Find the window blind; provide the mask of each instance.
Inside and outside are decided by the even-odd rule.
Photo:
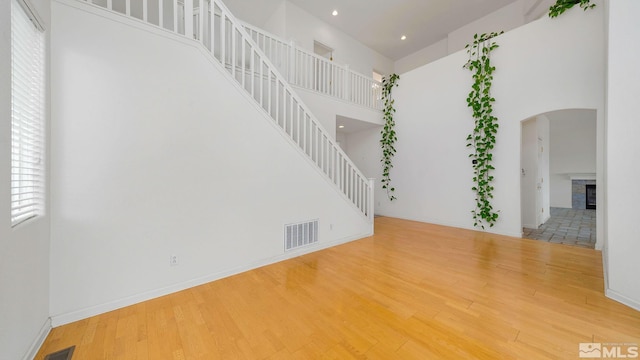
[[[11,75],[11,222],[13,226],[31,218],[44,214],[45,206],[45,178],[44,155],[45,143],[44,134],[45,74],[44,70],[45,58],[45,38],[37,16],[29,5],[22,0],[11,0]]]

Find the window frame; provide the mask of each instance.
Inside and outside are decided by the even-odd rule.
[[[46,201],[46,168],[45,164],[46,146],[46,39],[43,23],[33,5],[27,0],[11,0],[11,150],[11,176],[10,185],[11,199],[10,204],[11,226],[14,227],[27,221],[45,215]]]

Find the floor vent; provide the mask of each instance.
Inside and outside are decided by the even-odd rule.
[[[73,346],[68,348],[52,353],[49,354],[44,357],[44,360],[71,360],[75,347],[76,346]]]
[[[294,224],[289,224],[285,225],[285,251],[292,250],[304,246],[318,242],[318,219]]]

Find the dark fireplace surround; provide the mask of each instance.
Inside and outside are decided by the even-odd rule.
[[[572,209],[596,209],[596,180],[572,180]]]

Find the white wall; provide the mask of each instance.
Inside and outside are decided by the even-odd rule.
[[[537,148],[538,144],[537,137],[537,129],[536,118],[522,122],[521,157],[521,168],[523,172],[521,175],[522,227],[533,229],[537,228],[536,209],[536,182],[538,162],[537,159]]]
[[[389,59],[371,49],[334,27],[317,18],[289,1],[285,1],[284,6],[280,6],[267,22],[270,31],[288,40],[294,40],[297,45],[313,53],[314,40],[334,49],[334,62],[349,65],[351,69],[364,75],[371,76],[373,69],[380,71],[387,75],[393,73],[394,69],[393,62]],[[282,21],[284,10],[285,30],[283,34],[277,32],[282,30],[277,24]]]
[[[267,22],[263,25],[263,29],[278,36],[286,39],[286,6],[287,2],[286,0],[282,0],[276,8],[272,15],[268,18]],[[259,23],[254,25],[259,26]]]
[[[549,7],[554,3],[554,0],[519,0],[473,22],[453,31],[440,41],[395,62],[395,72],[401,74],[409,71],[436,60],[463,49],[470,42],[474,34],[486,33],[504,31],[508,31],[547,15]]]
[[[0,356],[4,359],[31,359],[50,328],[48,319],[49,313],[48,299],[49,295],[49,215],[11,228],[10,217],[10,210],[11,108],[11,1],[0,1],[0,205],[0,270]],[[44,23],[48,37],[50,26],[50,6],[47,0],[32,0]],[[47,104],[46,117],[49,112]]]
[[[551,184],[551,207],[572,208],[572,182],[569,174],[596,174],[596,156],[597,152],[596,139],[597,132],[596,113],[592,110],[565,110],[549,114],[551,138],[550,148],[551,152],[550,162]]]
[[[447,41],[449,55],[462,49],[472,41],[474,34],[478,34],[505,31],[509,31],[525,24],[523,9],[523,0],[519,0],[469,24],[466,25],[448,34]]]
[[[250,102],[241,90],[230,84],[229,77],[210,61],[195,43],[151,30],[138,30],[130,21],[116,22],[117,16],[97,16],[69,5],[89,8],[76,2],[55,1],[52,6],[52,21],[55,27],[52,39],[52,77],[53,110],[51,187],[53,196],[52,211],[51,312],[54,324],[65,323],[221,277],[269,262],[293,256],[283,251],[283,225],[318,218],[320,223],[320,247],[365,236],[372,231],[371,224],[328,183],[314,166],[282,136],[266,115]],[[169,257],[177,254],[180,265],[169,267]]]
[[[336,132],[336,140],[340,147],[344,152],[348,154],[348,136],[346,133],[340,132]]]
[[[520,121],[553,110],[568,108],[603,108],[603,58],[602,6],[590,11],[571,11],[563,15],[562,21],[544,18],[504,34],[496,39],[500,46],[493,54],[493,62],[497,69],[493,86],[493,94],[496,99],[494,114],[499,118],[500,129],[495,150],[495,209],[500,211],[500,218],[492,232],[517,236],[521,234],[520,185]],[[473,121],[465,100],[471,86],[471,72],[462,68],[468,55],[461,51],[402,75],[398,87],[394,90],[398,139],[397,151],[391,176],[398,200],[391,203],[387,202],[378,182],[376,189],[376,198],[381,204],[375,208],[378,214],[466,228],[471,228],[472,222],[470,212],[474,206],[474,196],[471,190],[472,171],[465,139],[472,129]],[[364,158],[353,160],[364,170],[366,175],[380,178],[378,136],[375,132],[349,138],[349,152]]]
[[[640,272],[640,262],[637,257],[640,252],[640,225],[637,208],[640,201],[640,189],[637,182],[640,177],[640,168],[636,165],[640,147],[637,136],[640,131],[640,124],[637,105],[640,94],[640,69],[637,65],[640,54],[640,44],[637,40],[640,35],[636,14],[640,13],[640,2],[632,0],[607,1],[609,8],[608,27],[608,39],[607,138],[607,153],[606,157],[607,179],[605,187],[607,198],[607,244],[605,250],[605,263],[608,279],[607,295],[623,302],[640,310],[640,282],[637,277]]]
[[[0,346],[2,359],[28,359],[32,358],[49,330],[49,215],[42,217],[11,228],[10,204],[11,200],[11,33],[11,1],[0,1],[0,201],[1,205],[0,210]],[[32,0],[47,29],[47,44],[50,25],[50,8],[48,0]],[[46,115],[48,119],[49,109],[47,104]]]
[[[336,133],[336,117],[339,115],[375,124],[384,124],[381,111],[372,109],[362,106],[355,105],[349,102],[330,96],[322,94],[309,90],[297,87],[294,87],[297,93],[310,110],[328,132],[334,137]]]
[[[444,57],[449,54],[447,39],[443,39],[436,43],[421,50],[396,61],[394,65],[396,73],[401,74],[417,68],[423,65]]]
[[[542,203],[538,205],[542,210],[541,218],[541,223],[545,223],[550,217],[550,189],[551,185],[550,178],[550,121],[546,115],[541,115],[537,117],[538,138],[541,139],[542,152],[539,157],[538,170],[538,175],[541,179],[541,191],[542,195],[541,197]]]
[[[535,229],[548,220],[550,216],[550,208],[549,201],[550,197],[549,172],[549,120],[544,114],[522,122],[521,159],[521,176],[522,226]]]

